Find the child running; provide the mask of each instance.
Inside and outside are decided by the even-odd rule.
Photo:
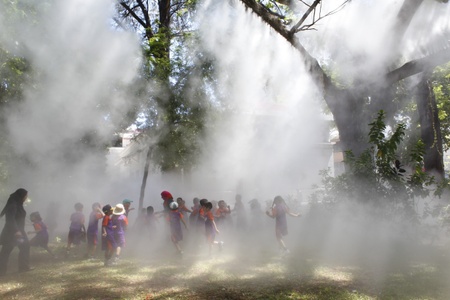
[[[178,207],[178,211],[183,214],[183,218],[184,216],[185,218],[187,213],[192,213],[192,210],[188,209],[185,204],[185,200],[184,200],[180,197],[178,197],[177,200]]]
[[[183,252],[179,244],[179,242],[183,240],[183,234],[181,226],[182,222],[184,226],[187,231],[187,226],[183,218],[183,214],[182,213],[178,211],[178,203],[173,201],[170,205],[169,219],[170,225],[171,235],[171,239],[178,253],[182,256]]]
[[[104,266],[111,266],[112,262],[111,260],[115,249],[116,245],[114,237],[114,231],[111,216],[113,212],[113,208],[109,205],[105,205],[102,209],[104,215],[102,223],[102,248],[105,252],[105,257]]]
[[[229,215],[231,212],[230,208],[223,199],[218,202],[218,207],[215,211],[214,214],[215,220],[219,225],[221,224],[225,224],[226,220],[227,220]]]
[[[203,199],[199,200],[199,202],[200,207],[198,212],[197,221],[197,225],[202,227],[204,225],[205,221],[205,207],[206,203],[209,203],[207,199]],[[211,205],[212,207],[212,204]]]
[[[128,224],[128,219],[125,214],[125,209],[123,204],[118,204],[114,207],[112,219],[112,223],[114,231],[114,237],[116,245],[115,257],[114,258],[114,263],[118,263],[121,252],[121,250],[125,245],[125,232],[127,228]]]
[[[71,214],[70,220],[71,222],[69,230],[67,247],[66,252],[66,256],[68,256],[72,245],[79,245],[83,239],[86,232],[85,225],[84,226],[85,221],[85,217],[83,213],[83,204],[79,203],[74,204],[75,212]]]
[[[286,216],[287,214],[294,217],[299,217],[301,214],[291,213],[289,208],[281,196],[276,196],[273,202],[271,211],[269,210],[265,212],[270,218],[275,218],[276,222],[275,230],[276,236],[278,242],[283,255],[289,254],[290,252],[286,246],[283,240],[283,236],[286,236],[288,233],[288,229]]]
[[[87,252],[86,256],[89,260],[93,260],[94,258],[95,253],[98,241],[98,221],[103,218],[105,214],[102,211],[100,203],[96,202],[92,205],[92,211],[90,214],[89,218],[89,222],[87,232]]]
[[[219,242],[215,241],[215,234],[220,232],[217,228],[212,211],[213,205],[211,202],[206,202],[203,207],[205,218],[205,229],[207,241],[209,249],[209,255],[213,254],[212,253],[212,249],[213,245],[217,245],[219,246],[219,250],[222,250],[223,244],[223,242]]]
[[[49,236],[48,232],[47,227],[43,222],[39,212],[34,212],[30,214],[30,219],[33,224],[34,230],[35,231],[29,231],[28,234],[36,234],[29,242],[30,246],[38,247],[42,247],[43,248],[54,258],[55,258],[54,254],[52,252],[48,247]]]

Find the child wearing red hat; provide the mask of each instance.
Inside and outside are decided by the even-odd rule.
[[[174,201],[173,198],[173,197],[170,192],[166,191],[162,191],[164,192],[161,192],[161,197],[163,200],[163,204],[164,212],[169,212],[170,210],[170,206],[169,208],[170,203]]]

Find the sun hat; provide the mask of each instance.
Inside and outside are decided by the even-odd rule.
[[[169,206],[171,210],[176,210],[178,207],[178,203],[176,202],[171,202]]]
[[[125,213],[125,209],[123,205],[124,204],[118,204],[114,207],[113,214],[114,215],[121,215]]]

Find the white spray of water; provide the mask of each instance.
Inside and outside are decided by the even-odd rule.
[[[326,168],[326,155],[321,155],[319,144],[323,139],[319,109],[320,94],[304,69],[298,52],[260,20],[257,16],[244,9],[239,1],[205,1],[198,20],[204,49],[214,54],[219,71],[219,81],[223,89],[223,100],[236,110],[222,121],[211,134],[206,153],[210,153],[201,167],[198,181],[215,190],[226,189],[231,191],[226,200],[233,203],[233,193],[242,193],[245,199],[256,197],[263,201],[279,194],[286,196],[294,190],[316,181],[318,170]],[[413,20],[403,42],[397,41],[393,47],[389,46],[394,21],[402,2],[380,1],[351,1],[345,9],[317,24],[318,31],[300,33],[299,37],[309,51],[322,62],[332,62],[342,79],[350,81],[355,79],[372,81],[392,67],[391,63],[422,57],[421,47],[449,32],[450,6],[432,1],[424,3]],[[366,263],[381,276],[391,261],[398,238],[407,238],[407,225],[387,223],[377,218],[372,210],[352,202],[337,210],[323,214],[313,214],[306,218],[290,222],[291,230],[287,241],[306,252],[310,251],[319,257],[339,260],[348,259],[353,262]],[[399,61],[393,61],[390,51],[399,51]],[[425,20],[436,20],[425,30],[422,24]],[[266,104],[270,109],[261,109]]]
[[[298,53],[275,33],[244,9],[239,3],[227,2],[206,1],[202,9],[198,14],[198,20],[203,50],[214,54],[219,76],[218,81],[221,88],[222,101],[233,111],[216,124],[205,147],[205,153],[211,153],[201,162],[199,181],[205,180],[203,175],[211,174],[210,180],[206,179],[206,186],[214,186],[218,190],[225,189],[244,193],[247,200],[253,197],[271,197],[279,193],[291,193],[311,183],[310,177],[316,178],[318,170],[327,168],[328,161],[321,154],[320,143],[327,142],[328,136],[323,128],[325,123],[320,114],[320,97],[302,65]]]
[[[109,184],[102,172],[105,162],[105,156],[77,150],[82,139],[89,133],[98,142],[108,143],[113,135],[112,122],[120,120],[131,104],[131,97],[124,94],[122,87],[130,84],[135,77],[140,63],[139,41],[134,34],[116,31],[111,23],[114,7],[110,0],[95,1],[72,0],[53,3],[49,6],[38,6],[37,14],[14,25],[17,33],[14,38],[20,52],[15,54],[26,56],[33,68],[36,84],[25,87],[25,98],[23,102],[12,107],[8,113],[8,129],[11,143],[17,153],[28,161],[27,165],[15,165],[11,186],[24,186],[30,190],[33,210],[40,210],[45,217],[46,203],[64,201],[64,209],[71,211],[75,202],[83,202],[88,209],[93,202],[118,202],[122,199],[112,199],[108,193]],[[63,163],[68,159],[67,155],[73,155],[76,163]]]
[[[279,194],[286,195],[317,180],[317,171],[327,167],[326,150],[323,154],[320,143],[326,141],[320,111],[320,95],[302,65],[299,53],[265,25],[254,15],[245,10],[238,1],[205,1],[198,20],[204,50],[213,53],[216,59],[223,99],[234,111],[215,125],[206,143],[205,156],[193,181],[193,187],[184,189],[195,196],[218,197],[223,190],[231,191],[228,195],[233,197],[235,192],[242,192],[245,200],[257,197],[263,201]],[[62,179],[54,175],[56,171],[65,167],[58,164],[58,153],[69,144],[80,139],[85,132],[94,129],[99,133],[98,137],[106,137],[110,132],[103,114],[97,106],[107,98],[112,118],[126,110],[127,98],[113,88],[116,83],[128,84],[133,77],[138,64],[138,43],[133,35],[113,31],[107,23],[112,14],[109,1],[72,1],[63,1],[45,12],[46,18],[34,27],[26,27],[16,39],[27,49],[30,59],[40,73],[41,89],[27,91],[26,101],[10,114],[9,126],[14,145],[18,152],[30,158],[38,173],[24,170],[17,182],[36,186],[52,174],[51,182],[46,182],[41,194],[69,204],[72,196],[90,198],[85,203],[92,203],[100,194],[92,184],[89,165],[96,159],[82,152],[88,164],[81,163]],[[321,58],[335,57],[346,75],[367,74],[384,60],[382,41],[389,32],[397,10],[389,1],[363,2],[352,1],[348,8],[319,25],[316,39],[312,33],[302,35],[308,47]],[[350,231],[362,235],[369,224],[368,219],[358,225],[345,223],[346,210],[327,222],[329,231],[317,241],[324,257],[331,255],[330,250]],[[302,223],[292,222],[288,242],[300,244],[318,233],[306,218]],[[430,10],[439,14],[429,32],[438,35],[449,29],[449,11],[447,5],[442,11]],[[348,64],[348,59],[356,53],[364,57],[364,63]],[[151,196],[159,200],[157,192],[163,182],[153,182]],[[412,56],[414,46],[407,46],[404,57]],[[418,28],[421,18],[417,17],[411,28]],[[421,41],[425,42],[427,35],[421,31]],[[408,37],[416,37],[412,29],[408,33]],[[380,235],[386,232],[380,229],[373,234]],[[379,246],[385,254],[387,244]],[[412,39],[407,39],[406,45],[413,45]],[[423,8],[421,14],[432,14]]]

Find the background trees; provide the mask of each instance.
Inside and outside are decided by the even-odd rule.
[[[319,63],[303,46],[301,38],[301,30],[311,29],[321,14],[323,1],[314,1],[309,4],[301,2],[308,6],[302,10],[292,5],[292,1],[287,2],[283,1],[278,2],[268,1],[242,0],[241,2],[252,11],[296,48],[304,59],[304,63],[321,91],[325,101],[333,116],[339,132],[343,150],[351,150],[358,155],[368,145],[363,141],[368,132],[367,121],[375,116],[380,109],[385,110],[388,124],[398,111],[399,104],[394,101],[398,85],[403,80],[417,74],[423,74],[414,99],[419,107],[419,118],[426,151],[425,166],[426,170],[436,172],[439,176],[443,177],[442,146],[434,141],[440,141],[440,127],[439,120],[433,112],[437,112],[436,105],[433,100],[433,92],[427,81],[433,68],[450,60],[450,48],[444,39],[439,42],[429,41],[428,45],[422,45],[422,53],[415,53],[415,58],[405,62],[402,51],[402,41],[414,18],[424,2],[423,0],[404,1],[398,11],[396,19],[383,42],[387,50],[377,65],[364,71],[364,75],[354,79],[353,83],[347,86],[343,86],[336,83]],[[432,4],[426,3],[429,13],[433,12]],[[288,16],[292,19],[300,21],[286,22]],[[305,21],[312,25],[304,27]],[[435,5],[445,5],[435,1]],[[349,3],[343,0],[342,5]]]
[[[316,49],[310,49],[304,33],[314,29],[329,18],[342,13],[348,8],[348,0],[335,4],[322,1],[299,2],[289,1],[258,1],[244,0],[240,2],[230,2],[230,6],[243,3],[258,15],[299,52],[310,74],[317,84],[333,116],[340,133],[343,150],[351,149],[358,156],[367,146],[368,124],[382,108],[386,113],[386,123],[393,126],[400,117],[409,117],[410,121],[408,138],[415,141],[421,134],[427,150],[425,161],[426,170],[436,170],[439,175],[443,173],[439,128],[444,127],[444,142],[446,138],[445,110],[446,89],[445,76],[431,73],[434,66],[446,61],[449,54],[447,42],[431,41],[415,52],[406,54],[400,42],[414,25],[415,21],[424,5],[434,5],[447,6],[436,1],[406,1],[392,9],[397,10],[395,21],[383,40],[383,45],[387,50],[377,66],[370,64],[359,69],[364,71],[360,76],[346,77],[342,69],[337,66],[335,54],[330,54],[326,61]],[[145,175],[152,166],[164,172],[187,173],[196,166],[206,127],[216,100],[214,93],[215,76],[214,61],[203,50],[192,51],[191,45],[197,42],[196,24],[191,17],[196,11],[197,1],[117,1],[114,22],[116,32],[133,31],[141,38],[141,49],[144,59],[140,67],[139,78],[135,79],[132,86],[126,86],[129,105],[121,118],[110,117],[106,97],[98,101],[98,110],[118,129],[124,129],[138,117],[137,125],[142,134],[140,138],[147,142]],[[27,60],[21,60],[15,53],[2,70],[9,70],[3,76],[8,91],[1,92],[9,99],[20,96],[21,87],[19,83],[31,68]],[[104,141],[93,147],[98,136],[94,131],[86,131],[77,138],[81,145],[94,149],[104,149]],[[363,65],[368,59],[349,52],[349,64],[353,62]],[[107,86],[118,94],[124,92],[124,86],[119,83]],[[29,9],[28,17],[36,12],[27,6],[20,9]],[[144,175],[141,196],[142,200],[146,180]],[[10,3],[8,7],[14,12],[18,8]],[[420,126],[415,127],[415,113]],[[52,8],[53,2],[49,1],[45,4]],[[432,86],[436,94],[436,102],[434,98]],[[376,5],[367,0],[367,5]],[[41,6],[39,12],[46,12]],[[424,76],[410,76],[419,73]],[[440,127],[439,121],[444,122]]]
[[[195,165],[200,152],[200,141],[202,137],[206,115],[209,106],[206,94],[204,78],[208,76],[210,64],[197,53],[189,53],[189,44],[196,41],[191,18],[197,1],[137,1],[118,1],[117,8],[117,24],[125,28],[131,28],[141,35],[144,58],[144,64],[141,70],[141,77],[146,83],[140,96],[143,100],[140,107],[142,123],[138,124],[143,136],[138,138],[147,137],[148,146],[140,197],[140,207],[142,207],[146,183],[151,161],[163,172],[176,173],[188,173]]]

